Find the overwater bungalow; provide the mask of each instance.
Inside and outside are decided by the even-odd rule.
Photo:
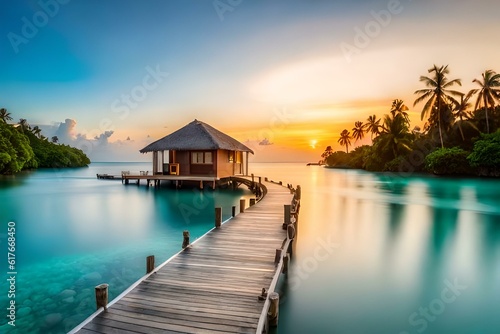
[[[152,143],[140,150],[141,153],[153,152],[153,175],[168,175],[206,177],[212,177],[218,180],[237,175],[248,175],[248,159],[249,153],[254,153],[251,149],[228,135],[216,129],[208,124],[195,119],[187,125],[168,135]]]

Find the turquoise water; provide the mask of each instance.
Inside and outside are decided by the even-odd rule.
[[[14,221],[16,229],[16,328],[6,325],[8,319],[2,315],[0,333],[65,333],[81,322],[95,310],[94,286],[103,282],[110,283],[109,298],[111,300],[145,274],[146,256],[154,254],[158,265],[180,250],[182,242],[182,230],[189,230],[192,241],[212,228],[215,216],[213,207],[223,207],[223,219],[229,218],[232,205],[239,205],[239,198],[249,196],[248,190],[212,190],[183,189],[178,191],[165,188],[157,189],[133,185],[124,186],[117,180],[96,180],[96,173],[120,174],[122,170],[137,172],[151,168],[149,163],[96,163],[87,168],[67,170],[43,170],[0,179],[0,246],[3,260],[1,266],[3,279],[0,288],[0,302],[7,315],[5,306],[11,300],[7,295],[9,288],[7,284],[7,224]]]
[[[286,183],[301,184],[303,193],[296,251],[288,278],[282,279],[279,333],[392,333],[396,334],[437,333],[500,333],[500,180],[435,178],[430,176],[378,174],[355,171],[329,169],[301,164],[250,164],[251,171]],[[124,186],[118,181],[95,180],[95,173],[148,170],[149,164],[94,164],[89,168],[62,171],[46,170],[0,181],[0,246],[6,254],[7,223],[14,220],[17,230],[17,272],[16,292],[18,333],[64,333],[95,310],[93,286],[102,282],[110,283],[110,300],[144,274],[146,255],[155,254],[158,264],[180,250],[183,229],[189,229],[193,239],[212,227],[214,206],[223,206],[224,219],[230,215],[230,207],[249,192],[154,189],[132,185]],[[8,286],[2,278],[0,302],[6,306]],[[8,326],[2,326],[0,332],[12,332]],[[1,272],[7,272],[5,256]]]
[[[297,249],[288,279],[283,281],[278,333],[391,333],[395,334],[420,333],[500,333],[500,180],[486,179],[455,179],[416,175],[379,174],[292,164],[262,164],[252,168],[255,173],[264,173],[274,179],[302,185],[302,200]]]

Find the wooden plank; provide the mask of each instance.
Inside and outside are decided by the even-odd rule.
[[[283,216],[283,205],[291,202],[292,196],[287,188],[275,185],[268,185],[265,198],[218,228],[211,231],[146,278],[120,299],[113,302],[106,312],[101,312],[87,323],[78,333],[86,334],[105,333],[255,333],[267,303],[258,299],[263,288],[269,288],[275,281],[282,264],[276,266],[274,260],[276,249],[281,247],[287,231],[282,230]],[[127,179],[175,179],[180,180],[179,176],[127,175]]]

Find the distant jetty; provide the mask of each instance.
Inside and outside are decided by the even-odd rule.
[[[325,163],[315,162],[310,162],[306,164],[308,165],[306,166],[323,166],[324,164]]]

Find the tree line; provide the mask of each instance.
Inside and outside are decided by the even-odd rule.
[[[50,140],[41,133],[41,129],[37,126],[31,127],[25,118],[21,118],[18,123],[9,123],[12,119],[11,114],[4,108],[0,108],[0,174],[13,174],[25,169],[48,168],[82,167],[90,164],[90,161],[83,151],[66,145],[58,145],[59,140],[57,136],[53,136]]]
[[[448,174],[500,176],[500,75],[492,70],[485,71],[480,78],[472,81],[478,86],[465,94],[454,88],[462,84],[461,79],[450,79],[448,66],[434,66],[428,70],[429,75],[419,77],[425,87],[414,92],[417,96],[412,106],[422,105],[421,120],[427,119],[423,129],[417,126],[411,129],[408,106],[400,99],[393,100],[389,113],[380,118],[372,114],[364,121],[356,121],[351,133],[347,128],[342,131],[337,142],[347,150],[334,152],[329,145],[322,156],[327,166],[365,169],[371,171],[394,171],[402,172],[411,167],[411,171],[423,171],[439,174]],[[349,146],[355,141],[363,139],[367,133],[371,135],[372,145],[362,145],[349,153]]]

